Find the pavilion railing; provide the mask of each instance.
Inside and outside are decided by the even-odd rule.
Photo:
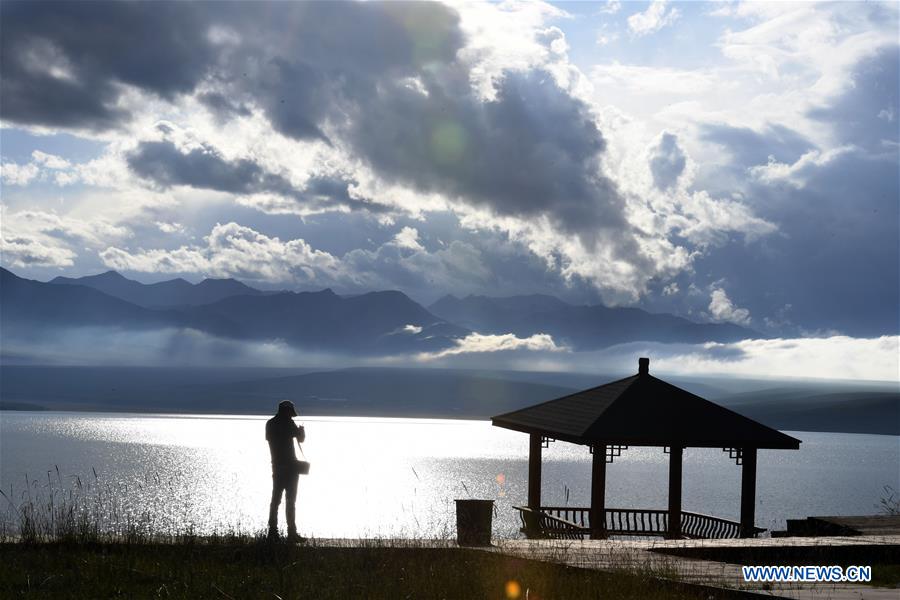
[[[590,509],[578,507],[543,507],[538,511],[525,507],[515,507],[519,512],[525,534],[536,537],[557,537],[576,538],[589,535],[591,530]],[[649,536],[666,536],[669,532],[669,515],[666,509],[634,509],[606,508],[604,535]],[[687,538],[706,539],[739,538],[741,533],[740,523],[714,516],[697,513],[681,511],[681,536]],[[766,530],[754,528],[754,535]]]
[[[714,516],[690,512],[682,511],[682,519],[681,528],[683,537],[699,539],[739,538],[741,534],[741,523]],[[754,528],[754,536],[765,531],[766,529]]]
[[[515,507],[519,512],[522,523],[522,530],[528,537],[551,538],[579,539],[589,534],[590,530],[573,522],[556,516],[543,510],[538,511],[525,507]]]

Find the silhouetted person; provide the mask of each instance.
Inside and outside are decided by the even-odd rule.
[[[279,403],[277,414],[266,422],[266,437],[271,455],[273,484],[268,525],[268,536],[278,537],[277,516],[283,491],[286,498],[286,515],[288,539],[293,540],[298,539],[295,518],[295,507],[299,476],[298,461],[295,453],[294,442],[301,443],[305,440],[304,427],[295,425],[292,418],[298,416],[292,401],[286,400]]]

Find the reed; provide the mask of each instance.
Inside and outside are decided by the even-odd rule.
[[[303,544],[272,543],[261,531],[246,530],[238,524],[220,527],[208,535],[198,535],[193,523],[160,522],[153,506],[139,512],[121,503],[124,486],[101,478],[95,471],[89,482],[75,476],[67,481],[56,469],[40,480],[27,478],[25,488],[0,490],[6,508],[0,529],[0,597],[51,598],[143,597],[192,598],[506,598],[510,600],[548,598],[692,598],[729,597],[734,593],[665,581],[675,577],[662,560],[650,565],[623,558],[613,572],[601,572],[584,566],[563,566],[552,561],[571,563],[571,545],[561,541],[548,547],[550,561],[514,557],[498,552],[456,547],[450,526],[440,538],[309,539]],[[143,485],[166,486],[165,480],[152,473]]]
[[[675,598],[696,599],[741,597],[735,592],[681,585],[631,574],[601,572],[475,550],[446,547],[429,547],[424,544],[378,542],[343,546],[318,543],[300,545],[267,543],[262,537],[226,541],[195,540],[189,543],[0,544],[0,598],[100,598],[104,597],[165,598],[442,598],[453,599],[506,598],[510,600],[548,598]]]

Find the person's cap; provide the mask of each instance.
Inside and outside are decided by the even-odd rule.
[[[279,403],[278,408],[279,413],[284,413],[288,414],[292,417],[298,416],[294,405],[292,401],[288,400],[284,400]]]

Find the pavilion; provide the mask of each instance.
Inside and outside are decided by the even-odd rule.
[[[639,358],[639,374],[536,405],[493,417],[492,425],[530,434],[527,507],[516,507],[522,518],[524,532],[530,537],[581,537],[588,534],[594,540],[614,535],[659,535],[675,539],[685,537],[699,538],[752,537],[765,530],[755,527],[757,449],[798,449],[801,441],[650,375],[648,358]],[[742,467],[740,522],[682,511],[682,451],[688,447],[721,448]],[[668,510],[607,508],[605,503],[606,465],[630,446],[661,446],[669,455]],[[588,446],[593,456],[590,508],[541,507],[541,453],[549,442],[558,440]]]

